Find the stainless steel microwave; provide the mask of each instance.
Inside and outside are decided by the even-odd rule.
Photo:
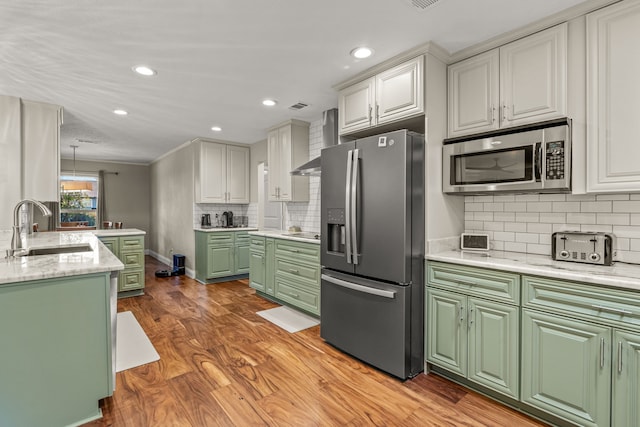
[[[565,118],[540,123],[469,136],[443,140],[443,192],[451,194],[482,194],[496,192],[522,193],[527,192],[550,193],[567,193],[571,191],[571,120]]]

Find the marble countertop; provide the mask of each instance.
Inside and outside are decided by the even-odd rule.
[[[91,232],[95,235],[99,237],[111,237],[139,235],[146,235],[146,232],[142,230],[133,228],[125,228],[121,229],[101,229]]]
[[[215,227],[207,228],[195,227],[194,230],[195,231],[211,233],[212,232],[218,232],[239,231],[248,231],[257,230],[257,228],[255,227]]]
[[[95,231],[49,232],[34,233],[23,240],[23,246],[28,249],[43,248],[65,247],[81,245],[90,245],[93,251],[85,252],[78,252],[50,255],[27,256],[11,258],[5,258],[6,250],[10,248],[11,232],[3,231],[0,234],[0,285],[19,282],[106,272],[124,270],[124,265],[98,238]],[[112,230],[120,232],[124,230]]]
[[[257,231],[253,231],[248,234],[260,236],[286,239],[295,241],[299,241],[309,243],[320,244],[319,233],[313,232],[292,232],[281,230],[261,230]],[[316,235],[319,238],[315,238]]]
[[[554,261],[550,256],[500,251],[489,251],[485,253],[455,250],[425,255],[426,260],[447,262],[464,265],[494,269],[524,274],[543,276],[554,278],[632,290],[640,290],[640,265],[616,262],[611,266],[606,266],[560,261]]]

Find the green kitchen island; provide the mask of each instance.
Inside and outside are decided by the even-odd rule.
[[[28,249],[39,249],[41,254],[0,259],[0,338],[3,346],[0,352],[0,426],[66,426],[79,425],[101,417],[99,400],[113,394],[115,386],[115,332],[117,276],[124,266],[92,233],[78,232],[36,233],[26,238],[24,246]],[[10,233],[0,233],[0,249],[9,248]]]

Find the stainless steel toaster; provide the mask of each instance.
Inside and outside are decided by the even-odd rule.
[[[565,231],[552,233],[552,258],[556,260],[587,263],[592,264],[605,265],[609,266],[613,263],[614,251],[615,236],[611,234],[600,232],[588,232]]]

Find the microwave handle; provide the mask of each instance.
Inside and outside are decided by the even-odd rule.
[[[541,181],[542,169],[542,155],[543,157],[542,143],[538,141],[535,145],[534,163],[535,165],[535,179],[537,182]]]

